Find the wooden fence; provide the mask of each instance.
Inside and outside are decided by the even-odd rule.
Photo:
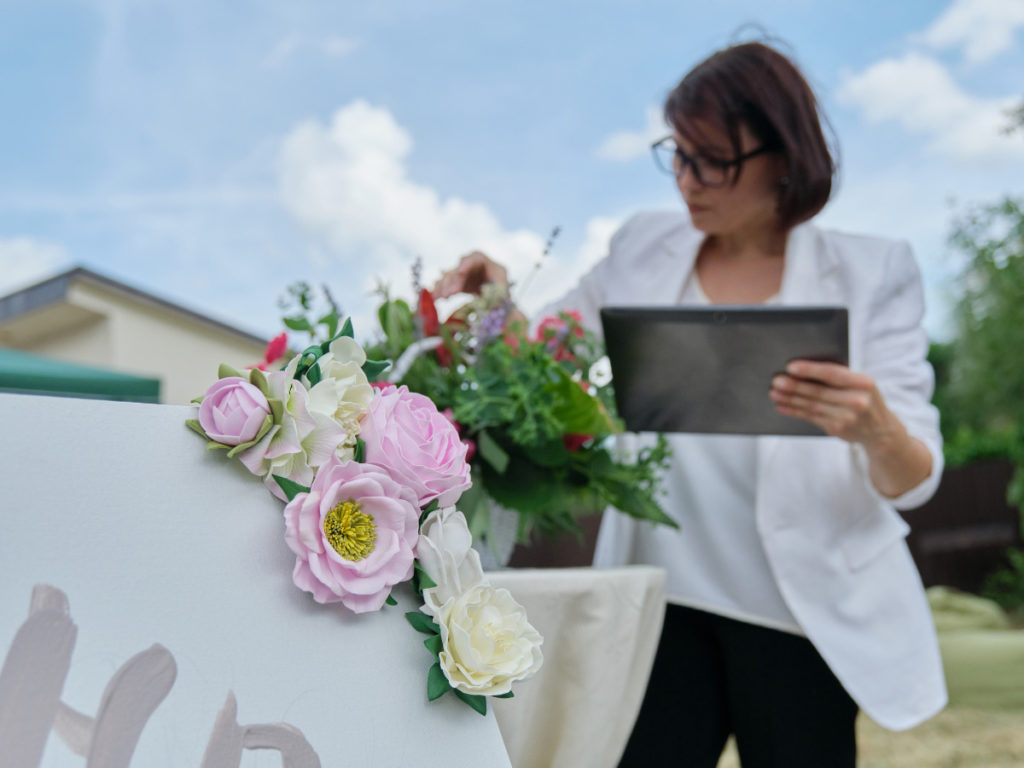
[[[1009,548],[1024,546],[1021,536],[1020,512],[1006,503],[1006,490],[1013,472],[1013,464],[1007,461],[984,461],[945,469],[938,493],[922,507],[902,513],[911,528],[907,541],[925,586],[943,585],[978,593],[987,575],[1005,562],[1004,552]]]

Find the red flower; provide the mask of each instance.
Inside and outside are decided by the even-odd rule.
[[[587,442],[593,438],[593,435],[579,434],[567,434],[562,436],[562,440],[564,445],[569,452],[577,452]]]
[[[570,326],[562,316],[550,316],[543,319],[538,326],[535,341],[545,343],[554,356],[555,361],[574,360],[575,358],[566,342],[570,332]],[[582,317],[578,311],[572,310],[561,313],[569,316],[574,322],[571,327],[572,334],[578,338],[583,338]]]
[[[255,367],[264,372],[287,353],[287,333],[284,331],[270,340],[267,344],[264,355],[264,359],[259,363]]]
[[[422,325],[422,330],[424,337],[432,337],[437,335],[440,327],[438,315],[434,301],[431,292],[425,288],[420,291],[417,311],[421,319]]]

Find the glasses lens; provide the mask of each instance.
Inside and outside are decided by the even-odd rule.
[[[706,186],[716,187],[725,185],[729,178],[730,166],[726,163],[701,157],[696,157],[694,162],[699,180]]]
[[[657,164],[659,168],[666,173],[673,175],[677,173],[675,165],[677,147],[670,137],[656,143],[651,147]]]

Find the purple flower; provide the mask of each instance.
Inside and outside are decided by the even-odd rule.
[[[218,380],[209,387],[200,405],[198,419],[200,425],[211,441],[230,446],[235,446],[255,440],[271,410],[266,397],[259,389],[240,377],[227,377]]]
[[[377,391],[361,424],[360,436],[365,443],[365,462],[385,468],[393,478],[414,491],[421,507],[436,499],[441,507],[451,506],[470,485],[470,467],[466,460],[467,446],[461,441],[456,429],[427,396],[411,392],[404,386]]]
[[[411,579],[418,535],[419,509],[415,495],[380,468],[355,462],[344,463],[333,457],[317,471],[309,493],[299,493],[285,507],[286,542],[297,556],[292,578],[297,587],[311,593],[318,603],[340,602],[356,613],[380,610],[394,585]]]

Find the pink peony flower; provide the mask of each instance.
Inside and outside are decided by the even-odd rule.
[[[198,422],[210,440],[226,445],[235,446],[254,440],[265,420],[271,413],[267,399],[259,389],[241,377],[227,377],[218,380],[208,388],[199,409]]]
[[[419,509],[414,492],[394,480],[381,468],[355,462],[343,463],[334,456],[316,473],[310,492],[297,494],[285,507],[286,543],[297,556],[292,579],[300,589],[310,592],[318,603],[340,602],[356,613],[380,610],[394,585],[411,578],[418,536]]]
[[[382,390],[376,394],[361,425],[360,436],[365,443],[365,461],[386,469],[394,479],[412,489],[417,496],[419,505],[424,506],[436,498],[441,507],[453,505],[463,491],[470,487],[470,468],[466,458],[467,446],[460,440],[457,430],[426,396],[411,392],[404,386]]]

